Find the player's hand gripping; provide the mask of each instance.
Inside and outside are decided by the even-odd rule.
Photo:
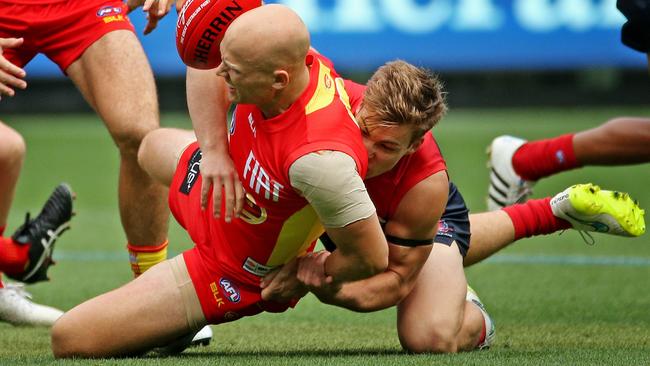
[[[325,262],[331,253],[325,250],[322,251],[309,253],[299,258],[297,278],[301,283],[312,291],[331,285],[333,282],[333,278],[325,273]]]
[[[27,83],[23,80],[26,75],[25,71],[12,63],[3,56],[3,49],[19,47],[23,42],[23,38],[0,38],[0,100],[3,95],[12,97],[16,94],[14,88],[24,89],[27,87]]]
[[[238,218],[242,210],[245,196],[245,192],[239,178],[233,162],[227,152],[221,153],[204,151],[203,154],[200,168],[202,177],[201,200],[201,206],[204,210],[208,208],[210,190],[212,189],[213,203],[213,217],[219,218],[223,215],[226,222],[230,222],[233,218]],[[225,205],[225,212],[221,212],[221,204],[223,198]]]
[[[146,35],[152,32],[157,27],[158,21],[168,14],[175,0],[127,0],[126,3],[127,4],[129,13],[141,6],[142,6],[143,11],[147,13],[146,19],[148,20],[144,30],[144,34]]]
[[[331,304],[341,289],[342,283],[334,281],[333,277],[326,274],[325,269],[325,262],[331,253],[327,251],[320,251],[307,254],[299,258],[298,271],[296,276],[299,281],[322,302]]]
[[[297,280],[298,260],[294,259],[277,269],[271,272],[264,277],[261,283],[262,293],[262,299],[267,301],[288,302],[293,299],[298,299],[306,295],[308,290],[304,285]]]

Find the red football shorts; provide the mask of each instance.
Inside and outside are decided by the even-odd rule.
[[[202,156],[196,142],[186,148],[180,159],[169,190],[169,203],[171,211],[178,222],[187,230],[195,244],[194,248],[183,253],[183,257],[206,319],[211,325],[235,320],[245,316],[255,315],[263,311],[274,312],[282,312],[295,305],[297,301],[289,303],[278,303],[261,300],[261,289],[240,283],[236,277],[226,273],[213,254],[217,247],[217,243],[210,243],[209,224],[211,217],[211,209],[202,211],[200,206],[201,184],[201,179],[198,167]]]
[[[24,38],[23,45],[15,49],[10,48],[3,50],[4,57],[21,68],[41,52],[58,65],[63,72],[75,61],[80,57],[87,48],[104,35],[115,30],[130,30],[134,33],[134,29],[126,14],[127,8],[123,1],[90,0],[82,1],[38,0],[8,1],[0,0],[0,37]]]

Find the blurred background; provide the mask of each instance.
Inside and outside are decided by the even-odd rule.
[[[312,32],[314,46],[332,60],[342,75],[363,82],[379,66],[387,61],[399,58],[440,73],[447,86],[451,107],[573,106],[588,105],[642,105],[648,102],[648,78],[645,56],[620,44],[620,27],[625,18],[616,10],[616,0],[308,0],[276,0],[269,3],[284,3],[299,12]],[[42,55],[27,65],[29,90],[0,102],[0,113],[19,113],[89,111],[84,101],[58,68]],[[151,35],[142,36],[145,20],[141,11],[134,12],[131,17],[155,72],[163,111],[185,111],[184,80],[184,66],[177,55],[174,40],[176,13],[172,11]]]

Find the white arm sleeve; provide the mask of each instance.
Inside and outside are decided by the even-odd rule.
[[[339,228],[369,217],[375,212],[375,208],[370,198],[363,182],[356,169],[355,161],[348,155],[339,151],[318,151],[298,158],[291,166],[289,170],[289,176],[292,187],[298,191],[312,206],[318,215],[325,228]]]

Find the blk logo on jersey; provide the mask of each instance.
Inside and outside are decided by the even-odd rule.
[[[224,299],[222,298],[218,288],[215,282],[211,282],[213,283],[210,283],[210,288],[213,295],[213,297],[218,308],[220,308],[224,305],[225,305]]]
[[[230,302],[234,303],[238,303],[240,300],[240,294],[238,288],[233,284],[226,278],[222,278],[219,280],[219,284],[223,290],[227,297]]]
[[[190,158],[186,172],[185,177],[182,182],[179,191],[184,194],[188,195],[198,179],[200,172],[200,163],[202,158],[202,154],[201,149],[197,148]]]

